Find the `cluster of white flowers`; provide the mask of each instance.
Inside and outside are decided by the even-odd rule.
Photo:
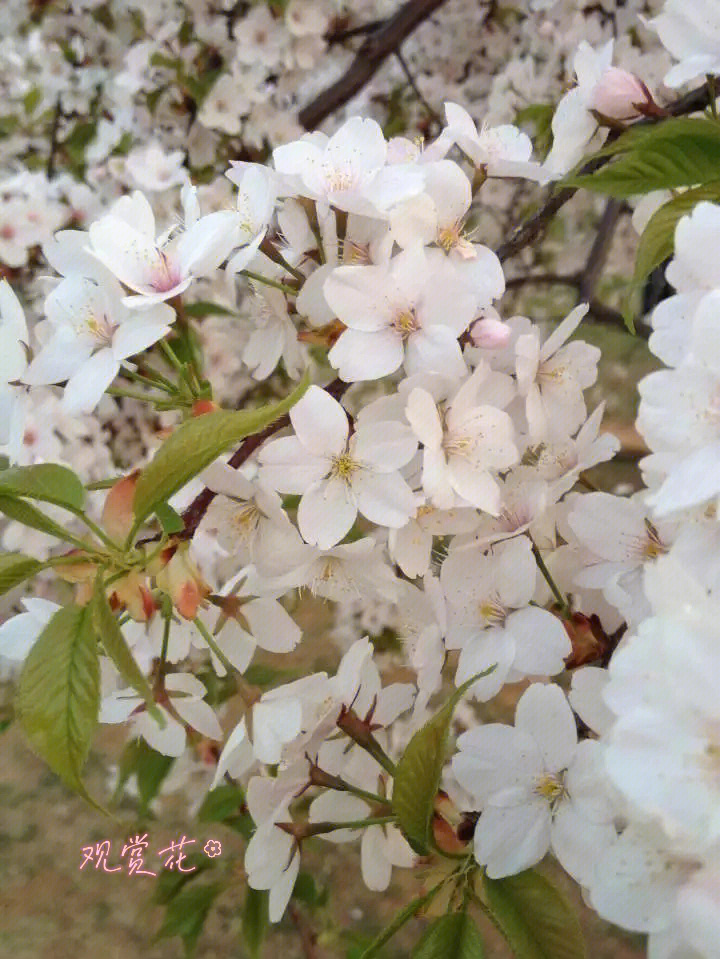
[[[469,225],[498,180],[525,180],[529,189],[567,173],[613,123],[633,121],[657,108],[643,81],[612,65],[613,41],[594,48],[582,43],[573,62],[577,82],[554,113],[552,152],[540,163],[526,134],[510,123],[478,126],[463,106],[445,103],[445,125],[429,143],[385,135],[376,119],[351,116],[332,135],[310,132],[274,149],[271,164],[236,160],[221,183],[193,187],[181,153],[148,141],[123,160],[124,183],[98,197],[55,178],[52,202],[34,220],[0,196],[0,213],[18,232],[0,230],[0,262],[19,269],[37,246],[57,275],[42,288],[42,319],[32,324],[7,280],[0,281],[0,446],[12,464],[66,459],[91,480],[113,473],[109,457],[92,454],[108,393],[200,418],[214,409],[212,376],[274,391],[307,373],[314,383],[239,465],[220,457],[172,497],[169,507],[192,510],[202,489],[213,499],[186,538],[132,525],[137,471],[98,492],[90,531],[117,556],[136,550],[106,588],[125,640],[157,703],[153,712],[108,657],[101,657],[102,722],[121,723],[164,755],[179,757],[199,742],[218,743],[212,786],[228,778],[242,782],[255,828],[244,858],[250,887],[269,891],[270,919],[282,918],[298,874],[304,839],[360,843],[361,877],[371,891],[387,889],[394,868],[412,868],[418,858],[391,815],[394,768],[411,736],[427,721],[445,678],[464,685],[471,704],[442,784],[457,817],[475,823],[473,838],[454,837],[491,879],[514,875],[553,854],[601,916],[648,936],[651,959],[713,959],[720,939],[720,616],[717,512],[720,466],[720,207],[703,201],[679,222],[667,278],[677,292],[653,311],[650,349],[668,367],[642,380],[638,426],[652,453],[642,463],[646,489],[627,498],[595,490],[585,471],[612,458],[620,444],[602,429],[603,405],[588,410],[585,393],[596,381],[601,351],[576,336],[589,307],[581,303],[552,329],[500,310],[506,283],[500,259]],[[203,57],[227,26],[235,51],[203,99],[197,122],[232,136],[271,121],[256,94],[274,71],[279,89],[319,61],[333,13],[330,4],[290,0],[282,15],[262,4],[227,22],[199,3],[194,28]],[[263,691],[244,679],[257,650],[289,655],[304,639],[293,606],[303,590],[365,618],[372,638],[388,625],[399,638],[406,681],[386,683],[371,637],[349,629],[336,673],[315,672]],[[128,111],[153,69],[187,71],[200,53],[177,25],[164,24],[156,40],[131,45],[124,72],[112,76]],[[680,63],[667,78],[674,84],[720,68],[716,31],[706,36],[684,7],[669,0],[654,27]],[[0,656],[20,665],[60,606],[36,595],[0,627]],[[245,715],[233,728],[195,673],[199,662],[239,684]],[[523,682],[513,725],[480,722],[475,712],[510,684]],[[87,603],[97,573],[91,554],[56,570]],[[211,356],[207,374],[197,359],[192,307],[221,316],[214,335],[200,331]],[[99,161],[117,144],[126,115],[119,108],[92,141]],[[10,187],[33,209],[52,178],[27,172]],[[65,60],[41,58],[43,91],[54,64],[66,111]],[[87,70],[78,98],[104,80]],[[720,27],[714,4],[691,5]],[[39,532],[38,552],[53,556],[51,538]],[[82,36],[64,59],[82,55]]]

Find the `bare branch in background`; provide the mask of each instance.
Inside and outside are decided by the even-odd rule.
[[[444,4],[445,0],[408,0],[395,14],[370,33],[361,45],[347,71],[330,87],[320,94],[300,111],[298,120],[306,130],[313,130],[326,118],[349,100],[367,84],[388,56],[396,52],[404,40],[425,20]]]
[[[537,212],[517,228],[511,237],[495,251],[502,262],[512,257],[543,236],[549,224],[559,211],[577,193],[577,188],[566,187],[553,192]],[[712,96],[720,93],[720,77],[709,78],[706,84],[672,102],[663,109],[672,116],[680,116],[694,113],[707,107]],[[593,173],[608,162],[612,157],[606,156],[590,160],[578,173],[585,174]],[[653,117],[641,120],[634,126],[639,126],[657,122],[658,118]],[[618,133],[613,130],[608,138],[608,142],[617,137]]]
[[[611,198],[607,203],[598,225],[596,235],[589,253],[586,264],[579,277],[579,293],[581,301],[588,301],[593,297],[596,287],[610,251],[615,230],[625,205],[619,200]]]
[[[395,55],[407,80],[416,97],[425,109],[429,117],[440,126],[442,126],[442,119],[438,113],[427,100],[420,89],[415,78],[410,70],[408,65],[403,56],[400,49],[395,51]]]

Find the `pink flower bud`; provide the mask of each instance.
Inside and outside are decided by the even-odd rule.
[[[474,345],[483,349],[497,349],[505,347],[509,342],[511,334],[510,327],[498,318],[487,316],[476,321],[470,329],[470,336]]]
[[[590,108],[605,117],[617,120],[627,120],[639,116],[644,112],[643,105],[653,103],[652,97],[646,85],[632,73],[616,67],[609,67],[603,74],[593,93]]]

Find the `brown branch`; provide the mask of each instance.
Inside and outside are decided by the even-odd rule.
[[[395,51],[395,56],[414,94],[426,111],[428,115],[438,126],[442,126],[442,119],[438,113],[427,100],[420,89],[416,80],[402,54],[400,49]]]
[[[574,187],[563,187],[552,193],[538,211],[516,229],[509,239],[496,250],[497,256],[502,262],[512,257],[544,235],[550,222],[564,205],[574,196],[578,189]],[[720,78],[715,77],[702,86],[678,99],[665,107],[666,112],[675,117],[690,114],[705,108],[708,104],[711,96],[720,93]],[[578,172],[583,175],[591,174],[609,162],[610,156],[592,158]],[[634,126],[642,126],[659,122],[663,118],[649,117],[637,122]],[[611,131],[608,142],[612,142],[619,135],[618,131]]]
[[[290,425],[289,415],[285,414],[261,431],[246,438],[230,458],[227,464],[236,470],[247,461],[265,441],[280,430]],[[174,538],[183,540],[191,539],[217,494],[213,491],[206,487],[200,492],[183,512],[184,530]],[[338,401],[350,385],[337,378],[323,389]]]
[[[290,902],[288,906],[288,915],[295,926],[299,936],[303,956],[307,959],[316,959],[317,955],[317,936],[305,917],[295,903]]]
[[[576,274],[532,274],[509,278],[506,282],[506,289],[512,289],[527,285],[565,285],[576,289],[580,291],[583,280],[583,273]],[[621,312],[593,297],[580,297],[589,304],[589,316],[602,323],[627,331],[627,325]],[[644,323],[636,323],[636,333],[639,337],[647,339],[651,331]]]
[[[624,203],[612,197],[607,203],[598,225],[597,232],[579,279],[579,293],[581,301],[588,301],[592,299],[595,290],[612,245],[614,233],[624,207]]]
[[[346,72],[332,85],[321,93],[301,110],[298,117],[300,124],[307,130],[313,130],[326,118],[349,100],[367,84],[382,64],[420,24],[442,6],[445,0],[409,0],[391,17],[366,37]]]

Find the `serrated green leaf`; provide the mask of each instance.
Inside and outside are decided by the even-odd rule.
[[[96,580],[91,607],[95,631],[105,651],[129,686],[135,689],[145,702],[149,713],[164,727],[165,721],[155,702],[149,683],[139,667],[111,610],[103,586],[100,573]]]
[[[80,778],[98,720],[100,701],[100,677],[96,637],[89,608],[71,605],[57,611],[49,621],[32,647],[25,661],[19,680],[16,702],[17,715],[31,746],[68,785],[94,804]]]
[[[720,124],[701,118],[684,118],[661,123],[613,146],[613,153],[621,149],[626,151],[592,174],[572,175],[563,182],[564,186],[579,187],[621,198],[644,194],[657,190],[697,186],[717,181],[720,168]]]
[[[442,916],[434,922],[412,954],[413,959],[484,959],[485,952],[482,938],[472,918],[465,911]]]
[[[286,398],[279,403],[247,411],[216,411],[185,421],[159,449],[138,480],[134,498],[135,532],[160,503],[164,502],[231,446],[248,436],[258,432],[289,411],[305,392],[310,382],[307,374],[296,389]]]
[[[242,918],[242,936],[251,959],[258,959],[261,952],[263,942],[268,924],[268,892],[247,888]]]
[[[245,796],[243,790],[233,785],[223,784],[208,792],[197,814],[198,822],[221,822],[229,817],[237,815],[245,803]]]
[[[183,887],[174,898],[170,900],[162,926],[158,934],[158,938],[178,935],[183,939],[186,957],[192,956],[207,916],[215,900],[223,889],[223,885],[219,882],[207,884],[192,884]]]
[[[392,805],[400,827],[411,847],[420,855],[427,855],[430,844],[431,825],[434,806],[446,757],[447,740],[453,713],[462,696],[480,679],[492,672],[492,668],[472,678],[458,688],[437,714],[426,723],[411,739],[397,765],[394,779]]]
[[[12,467],[0,472],[0,494],[39,500],[78,510],[82,508],[85,495],[85,490],[80,480],[73,471],[61,465],[48,463],[21,467]]]
[[[33,558],[19,553],[5,553],[0,555],[0,595],[4,594],[22,582],[32,577],[43,568],[44,564]]]
[[[155,514],[159,521],[164,532],[169,535],[181,532],[184,528],[184,523],[182,518],[168,503],[159,503],[155,509]]]
[[[504,935],[517,959],[586,959],[587,954],[577,916],[566,900],[551,882],[535,870],[527,870],[519,874],[495,880],[484,877],[482,903]]]

